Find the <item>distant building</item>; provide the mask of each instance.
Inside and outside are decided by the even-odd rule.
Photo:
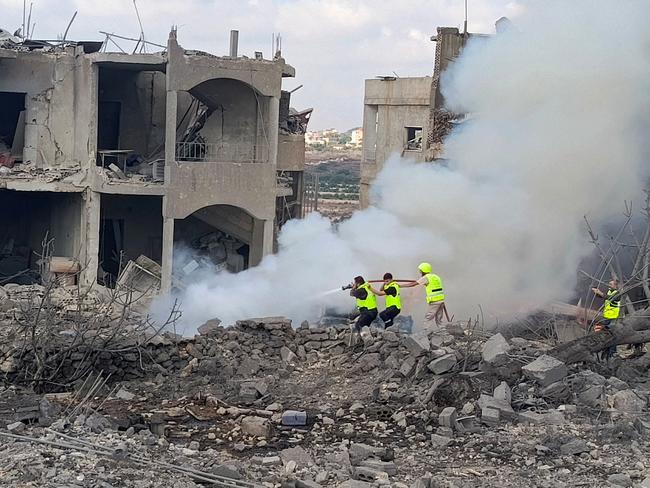
[[[361,166],[360,206],[365,208],[369,203],[369,186],[388,159],[394,154],[412,159],[418,162],[433,161],[442,154],[442,141],[449,131],[453,122],[458,116],[445,110],[439,82],[441,74],[458,56],[469,39],[483,34],[462,33],[456,28],[438,27],[437,34],[430,39],[436,42],[434,69],[433,76],[407,78],[387,77],[365,80],[363,132],[363,155]]]
[[[350,144],[358,146],[362,145],[363,141],[363,128],[359,127],[360,128],[351,129],[350,134],[351,139]]]

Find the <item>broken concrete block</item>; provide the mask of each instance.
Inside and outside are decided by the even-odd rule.
[[[214,475],[222,477],[234,479],[238,480],[242,479],[242,475],[240,474],[239,469],[235,464],[219,464],[221,465],[212,466],[209,471]]]
[[[438,447],[441,448],[446,447],[454,441],[451,437],[443,436],[433,433],[435,434],[431,434],[431,442],[434,447]]]
[[[241,424],[241,428],[244,433],[255,437],[259,437],[266,438],[270,437],[271,433],[271,425],[268,419],[262,417],[252,416],[247,416],[242,419]]]
[[[584,452],[589,452],[591,449],[587,446],[586,442],[581,439],[575,439],[564,444],[560,448],[561,454],[566,455],[578,455]]]
[[[456,366],[457,360],[455,354],[447,354],[443,356],[430,362],[427,366],[429,370],[435,374],[442,374],[451,370]]]
[[[200,335],[209,335],[218,329],[221,323],[221,320],[217,318],[209,320],[202,325],[198,327],[198,331]]]
[[[296,480],[295,483],[295,487],[298,488],[322,488],[322,485],[315,481],[307,480]]]
[[[402,363],[399,369],[400,374],[405,377],[407,377],[411,375],[415,369],[416,363],[415,359],[411,357],[407,357]]]
[[[489,425],[496,425],[500,420],[500,412],[498,409],[487,407],[483,407],[481,411],[481,420],[485,423]]]
[[[534,361],[522,367],[523,374],[528,378],[536,381],[542,386],[547,386],[564,378],[568,373],[565,363],[553,357],[546,355],[542,355]]]
[[[287,347],[283,346],[280,350],[280,355],[283,362],[289,364],[294,362],[297,358],[296,354]]]
[[[423,477],[418,479],[409,487],[412,488],[431,488],[431,483],[432,479],[429,477]]]
[[[511,389],[508,384],[504,381],[503,381],[494,389],[493,396],[496,400],[502,401],[510,405],[512,396]]]
[[[350,461],[353,466],[362,463],[360,462],[369,458],[374,458],[389,461],[394,458],[392,450],[382,447],[376,447],[360,443],[353,443],[349,448],[348,452]]]
[[[6,429],[10,432],[15,434],[19,434],[23,432],[24,431],[26,427],[24,423],[22,422],[16,422],[6,425]]]
[[[282,461],[285,465],[290,461],[296,462],[297,466],[302,468],[315,464],[312,458],[308,452],[300,446],[285,449],[280,452],[280,457]]]
[[[540,413],[529,411],[525,411],[518,414],[518,420],[523,423],[528,423],[538,425],[560,425],[565,423],[565,418],[562,412],[554,411]]]
[[[385,472],[367,467],[359,466],[354,469],[354,478],[361,481],[368,482],[373,482],[383,480],[388,481],[388,474]]]
[[[489,395],[481,394],[478,401],[479,406],[481,409],[488,408],[496,409],[500,412],[500,416],[506,418],[514,418],[515,413],[510,404],[501,400],[498,400],[493,397]]]
[[[625,473],[616,473],[611,475],[607,479],[608,483],[615,486],[626,487],[632,487],[632,481],[629,475]]]
[[[123,388],[119,388],[121,389],[115,394],[115,398],[124,400],[129,401],[134,399],[136,395],[132,393]]]
[[[482,359],[487,363],[494,366],[501,364],[508,361],[508,354],[512,348],[503,336],[499,332],[488,339],[483,346],[482,353]]]
[[[640,413],[645,407],[647,403],[645,399],[640,397],[632,390],[622,390],[613,395],[611,399],[611,403],[614,408],[619,411],[629,413]]]
[[[394,462],[383,461],[376,459],[366,459],[360,463],[360,466],[367,467],[376,470],[385,472],[391,475],[397,475],[397,467]]]
[[[429,340],[426,336],[422,335],[409,335],[403,337],[403,344],[409,351],[414,357],[418,357],[423,354],[430,350],[430,345]]]
[[[302,426],[306,425],[307,421],[307,415],[305,411],[288,410],[282,413],[282,425],[287,426]]]
[[[374,484],[372,483],[362,481],[358,480],[347,480],[337,485],[337,488],[374,488]]]
[[[438,421],[441,426],[446,427],[453,429],[456,429],[457,413],[456,408],[452,407],[445,407],[439,415]]]

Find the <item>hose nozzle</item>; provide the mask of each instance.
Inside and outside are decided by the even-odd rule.
[[[341,289],[344,290],[352,289],[353,285],[352,284],[348,284],[343,286],[342,285]]]

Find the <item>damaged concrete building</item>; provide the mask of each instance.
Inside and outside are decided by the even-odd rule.
[[[106,42],[2,42],[0,49],[0,181],[0,201],[4,210],[0,222],[0,273],[5,282],[25,269],[37,270],[43,240],[51,241],[51,255],[68,257],[80,263],[79,283],[114,283],[124,263],[144,255],[160,265],[163,290],[171,286],[173,273],[188,268],[177,249],[190,248],[218,266],[235,272],[258,264],[265,255],[273,252],[275,231],[287,219],[301,216],[304,161],[304,131],[311,111],[297,114],[289,109],[289,92],[282,91],[282,79],[296,74],[278,52],[272,60],[263,59],[261,52],[250,58],[237,54],[237,35],[231,35],[230,55],[222,57],[181,48],[172,29],[166,48],[157,53],[128,54],[123,52],[106,52]]]
[[[384,76],[365,81],[363,131],[364,135],[361,168],[360,203],[362,208],[369,205],[369,190],[372,182],[387,160],[392,156],[396,155],[419,162],[432,161],[438,158],[442,152],[442,142],[457,117],[446,111],[440,85],[440,76],[444,71],[459,55],[470,38],[486,36],[479,34],[461,33],[458,28],[439,27],[436,35],[430,38],[436,43],[433,76],[402,78],[394,76]]]

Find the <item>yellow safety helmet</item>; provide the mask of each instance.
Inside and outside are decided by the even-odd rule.
[[[432,267],[430,263],[422,262],[424,263],[419,264],[418,269],[423,273],[431,273],[432,271]]]

